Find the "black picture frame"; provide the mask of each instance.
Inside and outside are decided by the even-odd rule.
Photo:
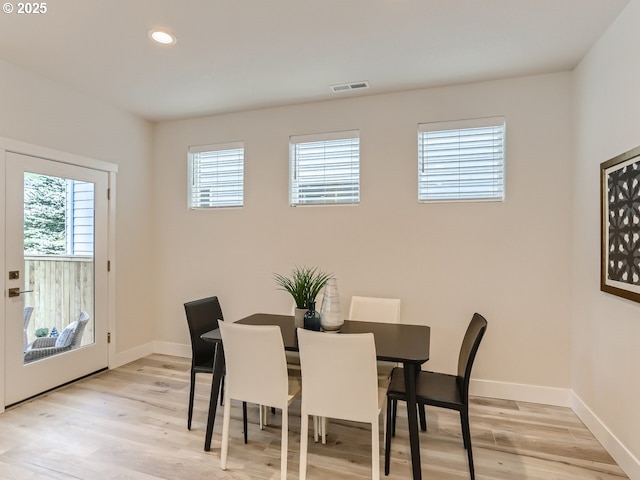
[[[626,152],[600,164],[601,222],[601,290],[640,303],[640,146]]]

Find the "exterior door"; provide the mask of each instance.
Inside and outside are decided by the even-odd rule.
[[[6,335],[5,340],[5,407],[108,366],[107,323],[107,305],[108,173],[101,171],[14,153],[6,153],[6,246],[5,259],[8,290],[5,294]]]

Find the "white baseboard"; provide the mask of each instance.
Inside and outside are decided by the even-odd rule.
[[[117,368],[131,362],[151,354],[154,353],[154,342],[150,342],[119,353],[116,353],[115,358],[110,358],[110,362],[109,367],[111,369]]]
[[[618,464],[624,471],[631,480],[640,480],[640,460],[636,457],[626,447],[585,403],[575,392],[572,392],[571,399],[571,407],[576,414]]]
[[[476,380],[472,379],[470,383],[470,394],[476,396],[495,398],[527,402],[566,407],[571,407],[571,396],[572,392],[570,389],[550,387],[485,380]]]
[[[191,346],[189,345],[173,343],[169,342],[156,341],[153,342],[154,346],[153,352],[156,353],[187,358],[191,358]]]
[[[191,356],[191,349],[190,345],[179,344],[170,342],[152,341],[137,347],[116,354],[115,359],[110,363],[109,368],[111,369],[116,368],[154,353],[190,358]]]

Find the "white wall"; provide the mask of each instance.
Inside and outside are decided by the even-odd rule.
[[[596,420],[589,428],[608,430],[611,438],[616,438],[628,451],[620,451],[616,459],[632,478],[640,478],[640,408],[640,376],[638,372],[640,332],[640,304],[599,291],[600,265],[600,245],[599,164],[640,144],[640,64],[637,59],[640,42],[640,0],[632,0],[606,33],[580,64],[575,73],[575,170],[573,258],[573,387],[582,408],[589,409]]]
[[[152,125],[134,116],[106,105],[82,94],[0,61],[0,136],[39,146],[93,158],[117,164],[119,168],[117,179],[117,283],[116,287],[117,303],[116,313],[117,325],[116,351],[121,352],[151,341],[152,335],[150,308],[153,276],[151,259],[150,214],[152,202],[149,172],[152,167]],[[0,250],[4,256],[4,245],[0,245]]]
[[[432,325],[432,357],[428,367],[454,372],[463,332],[474,311],[484,313],[490,325],[474,371],[475,378],[568,389],[570,385],[570,307],[571,175],[571,75],[566,73],[276,108],[158,124],[155,133],[155,198],[154,235],[157,250],[155,315],[158,341],[187,344],[188,338],[182,302],[214,294],[220,297],[225,318],[233,320],[257,311],[287,313],[292,303],[286,293],[277,290],[271,272],[288,273],[294,264],[316,265],[336,274],[345,312],[352,294],[402,298],[402,322]],[[417,123],[491,116],[507,117],[507,200],[503,203],[459,203],[426,205],[417,203]],[[290,135],[360,128],[361,150],[361,202],[359,206],[290,208],[288,204],[288,139]],[[245,141],[245,208],[213,211],[187,210],[187,146],[239,140]]]

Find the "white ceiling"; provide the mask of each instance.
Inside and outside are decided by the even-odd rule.
[[[156,121],[289,104],[517,76],[572,70],[625,6],[628,0],[56,0],[47,2],[47,13],[38,15],[0,14],[0,58],[141,116]],[[171,47],[157,46],[146,36],[149,29],[163,26],[177,35],[178,43]],[[372,89],[335,94],[328,85],[369,80]]]

